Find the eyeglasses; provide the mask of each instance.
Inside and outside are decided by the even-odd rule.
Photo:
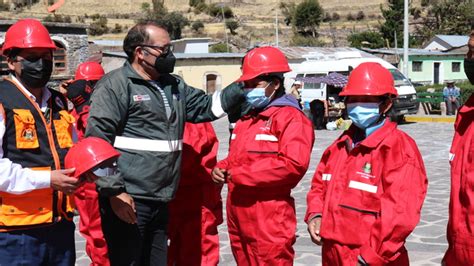
[[[153,48],[151,49],[156,49],[160,50],[160,51],[163,55],[167,55],[168,53],[173,52],[174,49],[172,45],[163,45],[165,46],[153,45],[142,44],[138,46]]]

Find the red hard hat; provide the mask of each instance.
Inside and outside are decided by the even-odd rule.
[[[261,75],[275,73],[285,73],[291,71],[286,58],[284,54],[277,48],[269,46],[263,47],[255,48],[250,51],[245,55],[242,66],[242,76],[235,82],[238,82],[250,80]]]
[[[353,70],[349,76],[348,82],[346,86],[343,90],[339,95],[342,96],[357,96],[361,95],[374,96],[390,95],[397,96],[398,94],[395,88],[394,84],[394,80],[392,75],[389,70],[388,70],[378,63],[372,62],[367,62],[361,64]]]
[[[86,81],[93,80],[100,80],[105,73],[104,70],[100,64],[96,62],[84,62],[79,65],[75,73],[75,80],[88,80]]]
[[[17,21],[14,25],[10,26],[5,35],[5,40],[2,48],[3,52],[3,55],[6,55],[10,49],[17,48],[23,49],[26,48],[44,48],[55,49],[56,46],[50,37],[48,30],[43,26],[40,21],[33,19],[24,19]]]
[[[88,137],[81,140],[72,147],[68,152],[65,157],[64,163],[66,169],[75,168],[74,177],[79,178],[83,174],[91,170],[110,164],[116,160],[120,155],[118,151],[114,149],[114,147],[106,141],[100,138],[94,137]]]

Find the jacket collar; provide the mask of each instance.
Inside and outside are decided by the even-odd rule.
[[[391,122],[389,118],[387,118],[383,126],[378,129],[370,135],[360,142],[357,144],[369,148],[375,148],[396,129],[397,125],[395,122]],[[348,144],[352,145],[354,136],[358,133],[359,129],[355,125],[351,125],[351,127],[343,133],[343,135],[336,141],[337,145],[348,145]]]

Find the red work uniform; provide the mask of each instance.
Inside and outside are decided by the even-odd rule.
[[[213,182],[210,174],[217,161],[218,141],[211,123],[202,123],[196,124],[186,123],[183,138],[183,150],[181,168],[181,177],[175,198],[169,204],[170,217],[168,233],[170,244],[168,251],[168,265],[184,266],[193,265],[217,265],[219,261],[219,243],[217,226],[223,222],[221,191],[223,185],[218,185]]]
[[[286,95],[275,100],[263,111],[257,114],[246,115],[237,122],[232,134],[228,157],[218,163],[218,167],[230,171],[232,177],[228,179],[227,217],[228,227],[232,251],[238,265],[293,265],[294,251],[292,246],[295,242],[296,220],[294,200],[290,195],[291,189],[295,187],[307,171],[314,139],[314,131],[311,123],[300,110],[297,102],[294,97]]]
[[[86,240],[86,251],[91,260],[91,266],[105,266],[110,265],[107,246],[102,230],[98,201],[98,194],[96,190],[96,183],[86,182],[85,184],[77,189],[74,195],[74,202],[80,215],[79,231]],[[78,113],[73,109],[72,114],[76,119],[76,123],[75,125],[78,139],[82,139],[87,125],[87,120],[89,112],[89,106],[85,105],[82,109],[80,113]]]
[[[357,265],[359,255],[368,265],[408,265],[408,255],[404,246],[405,240],[419,222],[421,209],[427,190],[427,180],[424,164],[415,142],[405,133],[397,129],[396,123],[386,120],[382,126],[354,147],[353,140],[357,130],[354,125],[333,143],[323,154],[312,181],[311,189],[307,197],[307,212],[305,218],[306,222],[317,215],[322,215],[320,234],[323,240],[322,251],[323,265]]]
[[[446,266],[469,265],[474,265],[474,161],[474,94],[467,101],[459,110],[455,125],[455,133],[450,153],[451,175],[451,188],[449,212],[449,218],[447,230],[447,238],[449,246],[443,259]]]

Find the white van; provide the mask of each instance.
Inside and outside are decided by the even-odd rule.
[[[354,48],[341,48],[345,50],[329,53],[325,53],[313,52],[305,55],[306,61],[296,65],[292,65],[292,71],[285,74],[285,87],[289,89],[298,77],[322,77],[328,75],[329,73],[336,72],[344,75],[348,75],[352,69],[365,62],[375,62],[379,63],[391,72],[395,82],[396,89],[399,94],[393,105],[391,116],[400,117],[406,114],[414,114],[418,112],[419,103],[417,102],[416,91],[414,87],[410,82],[395,66],[380,58]],[[302,103],[305,109],[309,109],[309,103],[315,99],[326,100],[337,102],[340,101],[338,94],[340,90],[327,85],[323,83],[303,83],[301,93]]]

